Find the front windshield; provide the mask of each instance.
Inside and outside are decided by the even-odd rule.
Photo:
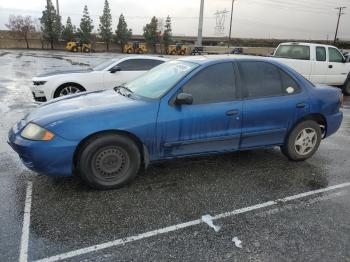
[[[92,69],[95,71],[101,71],[110,66],[116,62],[118,61],[115,59],[111,59],[109,60],[108,60],[100,64],[99,64]]]
[[[132,81],[126,84],[125,87],[127,88],[137,95],[144,97],[153,99],[161,97],[164,94],[170,89],[181,79],[199,65],[193,63],[182,61],[170,61],[160,65],[156,67]]]

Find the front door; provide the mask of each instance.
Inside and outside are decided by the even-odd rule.
[[[327,78],[327,84],[330,85],[342,85],[344,84],[349,72],[349,68],[345,62],[344,58],[340,52],[335,48],[329,47],[328,50],[329,57],[328,62],[328,66],[327,71],[328,69]]]
[[[305,100],[305,96],[294,79],[285,72],[281,70],[274,65],[266,62],[243,61],[239,63],[239,68],[242,78],[243,93],[244,97],[242,128],[241,148],[252,148],[256,147],[283,144],[287,133],[288,127],[292,125],[294,121],[304,115],[309,109],[309,101]]]
[[[236,83],[233,64],[229,62],[212,65],[203,69],[197,73],[186,83],[181,87],[178,93],[182,92],[193,95],[193,104],[189,105],[176,105],[173,100],[163,99],[160,105],[157,127],[157,133],[160,158],[172,157],[214,152],[232,151],[238,148],[241,130],[242,102],[237,99],[237,94]]]

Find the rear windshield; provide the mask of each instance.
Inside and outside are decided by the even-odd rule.
[[[282,45],[277,48],[277,49],[274,56],[277,57],[294,59],[305,60],[310,60],[310,48],[309,46],[297,45]]]

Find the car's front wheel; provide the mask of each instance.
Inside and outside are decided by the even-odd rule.
[[[131,181],[135,177],[139,170],[141,161],[140,152],[136,144],[129,138],[127,136],[114,134],[98,135],[91,139],[86,143],[78,157],[77,165],[78,171],[81,176],[87,183],[91,187],[99,189],[112,189],[121,187]]]
[[[54,94],[54,98],[60,97],[63,96],[75,94],[77,93],[86,91],[83,87],[77,84],[73,83],[66,83],[68,84],[64,84],[57,88],[57,89]]]
[[[301,161],[305,160],[309,158],[316,152],[319,147],[322,137],[322,132],[319,124],[312,120],[308,120],[302,122],[295,126],[291,132],[286,140],[285,144],[281,147],[281,151],[291,160],[296,161]]]

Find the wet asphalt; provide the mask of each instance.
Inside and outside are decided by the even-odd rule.
[[[119,190],[98,191],[88,188],[78,177],[64,178],[51,178],[37,175],[24,167],[17,156],[6,143],[8,131],[14,123],[38,105],[32,100],[29,88],[32,77],[45,71],[72,68],[84,68],[110,58],[112,54],[75,54],[64,52],[13,50],[0,50],[0,246],[0,261],[16,261],[19,257],[21,242],[27,183],[32,181],[33,187],[28,246],[28,260],[32,261],[131,236],[198,219],[207,214],[214,215],[310,191],[350,182],[350,98],[346,99],[343,111],[345,116],[341,129],[334,135],[323,141],[316,155],[305,162],[297,163],[288,161],[277,148],[254,150],[215,156],[176,160],[152,165],[146,171],[142,171],[132,184]],[[71,261],[284,261],[350,261],[350,186],[339,189],[313,195],[296,200],[216,220],[214,224],[222,227],[218,232],[204,223],[88,253],[82,253],[66,260]],[[236,247],[233,241],[233,236],[242,241],[242,248]]]

